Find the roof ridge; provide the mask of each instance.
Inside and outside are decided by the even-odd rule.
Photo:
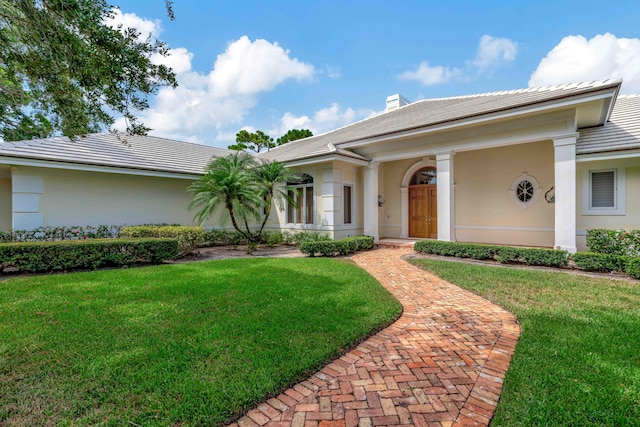
[[[547,91],[565,89],[581,88],[602,86],[608,84],[610,84],[622,81],[622,79],[619,78],[615,79],[596,80],[587,82],[577,82],[562,84],[542,86],[508,90],[462,95],[449,97],[431,98],[419,100],[415,102],[441,101],[445,100],[466,99],[487,96],[492,96],[512,94],[526,93]]]

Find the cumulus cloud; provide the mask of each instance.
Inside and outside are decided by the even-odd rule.
[[[515,60],[518,50],[518,43],[506,38],[498,38],[487,35],[483,35],[480,40],[476,57],[472,63],[477,68],[480,73],[494,68],[506,63],[512,62]]]
[[[225,51],[218,56],[211,71],[205,74],[191,69],[192,54],[183,48],[175,49],[176,55],[163,59],[176,62],[167,65],[179,64],[177,70],[179,87],[175,88],[163,88],[158,92],[154,105],[149,109],[142,112],[141,117],[145,124],[153,129],[152,134],[179,139],[185,139],[195,135],[199,135],[198,143],[220,143],[232,141],[235,137],[229,139],[230,133],[223,129],[227,126],[239,125],[244,117],[256,106],[260,94],[272,90],[279,84],[289,79],[302,80],[313,78],[315,67],[290,56],[290,52],[273,43],[260,39],[253,41],[244,36],[230,43]]]
[[[427,61],[422,61],[416,71],[405,71],[397,77],[402,80],[415,80],[419,82],[424,86],[428,86],[450,82],[454,77],[462,75],[462,71],[456,68],[452,68],[440,66],[430,66]]]
[[[327,75],[332,79],[336,79],[341,77],[341,71],[340,67],[330,66],[331,65],[326,65],[325,67]]]
[[[612,34],[606,33],[587,40],[583,35],[573,35],[565,37],[541,60],[529,81],[529,87],[542,86],[585,81],[600,80],[610,78],[623,78],[622,92],[640,92],[640,38],[619,38]]]
[[[517,55],[518,49],[518,43],[507,38],[499,38],[488,35],[483,35],[480,39],[475,58],[472,60],[466,61],[465,66],[460,68],[447,66],[431,65],[426,61],[422,61],[415,71],[406,71],[397,76],[402,80],[415,80],[425,86],[448,83],[452,81],[467,81],[472,80],[484,73],[489,73],[501,66],[505,65],[514,61]]]
[[[163,30],[160,20],[151,20],[139,17],[134,13],[123,13],[120,9],[116,8],[112,10],[112,16],[106,19],[104,22],[113,28],[117,28],[120,24],[123,30],[127,28],[136,28],[140,34],[138,40],[143,41],[149,38],[158,38]]]
[[[269,135],[282,135],[292,129],[308,129],[312,131],[315,136],[337,128],[381,113],[368,109],[363,109],[357,110],[347,107],[342,107],[337,103],[333,103],[328,107],[318,110],[310,116],[306,115],[297,116],[292,113],[288,112],[283,115],[280,120],[279,127],[269,130]]]
[[[209,76],[209,84],[217,89],[217,95],[222,96],[240,94],[253,94],[271,90],[280,83],[288,79],[302,80],[311,78],[315,71],[313,65],[307,64],[289,56],[290,52],[280,47],[277,42],[271,43],[263,39],[258,39],[252,42],[246,35],[231,43],[225,52],[218,55],[212,72]]]

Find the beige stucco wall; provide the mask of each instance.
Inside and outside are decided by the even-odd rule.
[[[286,219],[286,209],[281,211],[274,208],[267,224],[268,230],[280,230],[292,232],[311,231],[325,233],[334,238],[340,238],[363,233],[362,192],[362,176],[361,167],[343,162],[328,162],[314,165],[291,167],[296,173],[306,173],[314,178],[314,224],[287,224]],[[352,224],[343,224],[343,185],[353,185],[353,199]],[[333,202],[335,213],[324,212],[328,208]],[[323,185],[326,191],[323,197]],[[329,219],[327,215],[334,215]]]
[[[33,168],[20,168],[20,174],[42,176],[44,191],[40,196],[40,211],[43,215],[45,226],[63,226],[78,225],[82,226],[113,225],[133,225],[147,223],[175,223],[185,225],[192,225],[195,212],[190,212],[187,207],[192,197],[185,189],[191,184],[191,180],[137,176],[129,175]],[[217,227],[219,222],[218,215],[203,225],[208,228]]]
[[[0,178],[0,231],[9,231],[12,227],[12,205],[11,201],[12,199],[11,180],[8,178]]]
[[[582,162],[577,164],[577,215],[578,250],[587,250],[586,243],[586,230],[595,228],[618,229],[640,229],[640,161],[637,159],[622,159],[615,160],[588,162]],[[624,215],[583,215],[582,201],[583,195],[583,189],[586,176],[589,170],[596,170],[609,169],[611,168],[623,168],[625,172],[625,179],[626,183],[624,192],[626,207]]]
[[[457,153],[454,161],[456,240],[461,241],[534,246],[554,246],[554,205],[545,200],[544,195],[554,184],[554,150],[552,141],[546,141],[498,148]],[[526,209],[514,201],[513,195],[509,190],[514,180],[525,173],[536,179],[541,188],[537,201]]]
[[[401,228],[401,192],[402,180],[407,170],[422,159],[410,159],[406,160],[388,162],[380,164],[379,185],[379,193],[384,197],[385,203],[383,207],[379,208],[379,232],[381,237],[396,238],[400,236]]]

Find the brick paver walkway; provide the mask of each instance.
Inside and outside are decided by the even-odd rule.
[[[510,362],[519,334],[519,328],[513,316],[501,308],[469,292],[465,291],[411,265],[400,257],[413,252],[410,248],[382,249],[356,254],[352,259],[381,282],[403,305],[404,311],[400,319],[391,326],[362,343],[356,348],[292,388],[254,408],[230,427],[323,427],[416,426],[427,427],[488,425],[498,402],[504,376]]]

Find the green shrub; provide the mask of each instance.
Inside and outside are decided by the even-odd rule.
[[[580,252],[573,255],[573,260],[577,267],[583,270],[587,271],[610,272],[615,271],[620,272],[624,272],[630,257],[619,255],[606,254],[590,252]]]
[[[240,233],[235,230],[212,229],[204,233],[204,241],[211,245],[232,245],[237,246],[241,244],[246,244],[246,239]]]
[[[21,242],[0,244],[0,272],[10,269],[20,272],[36,272],[81,269],[92,269],[109,266],[124,266],[142,263],[156,263],[175,258],[180,250],[176,239],[93,239],[79,241],[35,242]]]
[[[628,275],[636,279],[640,279],[640,258],[635,257],[637,258],[631,258],[628,262],[626,266],[625,271]]]
[[[373,237],[367,236],[354,236],[335,241],[333,240],[329,240],[309,241],[300,243],[299,250],[305,255],[313,257],[317,255],[327,257],[339,255],[348,255],[358,251],[372,249],[374,246],[374,241]]]
[[[569,256],[567,252],[556,250],[540,248],[520,248],[507,246],[489,245],[470,243],[451,242],[432,240],[425,240],[414,243],[414,250],[425,253],[446,256],[452,256],[462,258],[468,258],[480,260],[496,260],[503,263],[508,263],[513,262],[534,265],[560,267],[568,264]]]
[[[627,231],[623,230],[593,229],[587,231],[587,245],[590,251],[596,253],[636,257],[640,257],[640,230],[631,230]]]
[[[204,240],[204,230],[202,227],[190,226],[130,226],[121,228],[119,235],[120,238],[174,238],[178,240],[179,248],[179,256],[184,256],[192,253]]]
[[[36,228],[32,230],[16,230],[5,232],[0,232],[0,243],[16,242],[43,241],[76,240],[113,238],[118,235],[119,226],[111,226],[101,225],[96,227],[88,226],[84,227],[80,226],[68,226],[64,227],[58,226],[44,226]]]

